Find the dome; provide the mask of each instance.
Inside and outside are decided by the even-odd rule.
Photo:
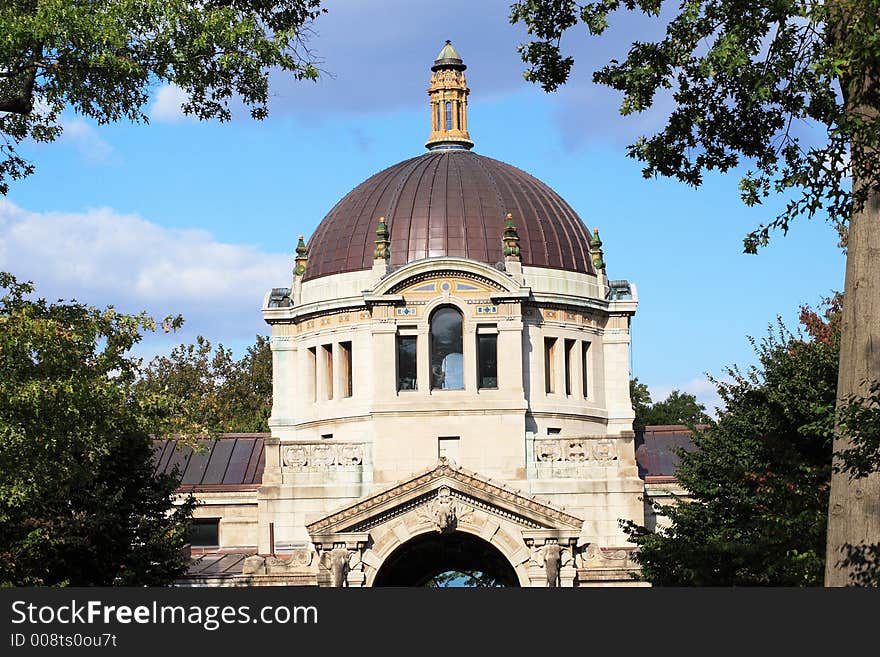
[[[521,256],[523,265],[592,273],[589,231],[571,207],[548,186],[518,168],[465,149],[438,149],[394,165],[374,175],[356,187],[338,202],[318,226],[308,245],[309,260],[303,280],[372,267],[378,219],[384,216],[390,233],[390,266],[399,266],[418,259],[440,256],[462,256],[492,265],[503,260],[502,239],[506,214],[511,213],[520,238]]]

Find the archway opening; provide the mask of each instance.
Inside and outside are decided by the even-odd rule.
[[[513,567],[500,551],[485,540],[469,534],[457,531],[448,533],[431,533],[418,536],[399,547],[386,558],[375,577],[373,586],[398,586],[411,587],[434,586],[519,586],[519,580]]]

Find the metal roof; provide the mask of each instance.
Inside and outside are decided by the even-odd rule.
[[[205,488],[217,488],[222,490],[257,487],[261,484],[265,462],[264,441],[270,434],[266,433],[232,433],[219,435],[216,439],[200,441],[196,450],[175,440],[154,440],[154,459],[157,473],[172,474],[177,467],[181,489]]]
[[[462,256],[493,265],[503,260],[502,240],[507,212],[511,213],[519,236],[523,264],[581,272],[594,273],[590,255],[590,233],[574,210],[557,194],[544,183],[516,167],[466,150],[435,150],[392,166],[372,176],[341,199],[318,226],[308,245],[308,260],[304,280],[372,267],[378,221],[383,216],[390,232],[390,266],[399,266],[418,259],[439,256]]]
[[[635,452],[639,475],[642,479],[655,478],[674,478],[680,459],[676,452],[678,448],[693,452],[696,448],[692,440],[691,431],[685,425],[656,425],[636,429],[635,446]]]

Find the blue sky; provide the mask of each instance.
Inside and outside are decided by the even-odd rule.
[[[704,374],[722,375],[724,366],[755,362],[747,336],[761,337],[778,314],[793,328],[800,304],[813,304],[843,286],[844,261],[835,232],[821,221],[802,222],[755,257],[742,254],[742,238],[750,229],[772,217],[778,204],[749,209],[740,203],[736,175],[709,177],[698,191],[669,180],[643,180],[638,164],[624,155],[627,142],[662,125],[662,109],[637,117],[619,117],[617,94],[590,82],[590,72],[612,57],[624,57],[629,42],[657,30],[642,19],[628,17],[599,41],[573,35],[563,44],[578,58],[571,83],[550,95],[524,81],[516,46],[524,37],[522,28],[509,25],[507,2],[448,0],[442,6],[418,0],[345,1],[328,3],[329,13],[319,18],[311,44],[327,74],[316,85],[274,78],[270,119],[254,123],[241,111],[230,123],[200,123],[179,113],[179,92],[158,86],[149,107],[150,125],[96,125],[72,114],[65,115],[65,135],[52,145],[27,145],[23,152],[38,165],[34,176],[13,184],[6,200],[0,199],[0,267],[35,282],[43,296],[69,298],[161,315],[181,312],[188,321],[182,334],[148,338],[141,351],[149,356],[200,334],[240,351],[267,329],[258,310],[268,287],[289,285],[292,252],[299,233],[309,236],[334,203],[359,182],[387,166],[422,152],[430,123],[426,92],[430,65],[446,38],[452,40],[468,65],[470,131],[477,152],[519,166],[550,185],[568,201],[589,228],[601,229],[610,278],[627,278],[638,286],[641,302],[633,324],[632,370],[659,399],[675,388],[692,392],[711,407],[716,397]]]

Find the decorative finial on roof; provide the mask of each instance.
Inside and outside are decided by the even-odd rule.
[[[503,254],[506,260],[514,260],[519,261],[521,256],[521,250],[519,244],[520,239],[516,228],[513,222],[513,218],[511,213],[506,214],[505,229],[503,235]]]
[[[467,130],[467,97],[469,93],[464,74],[466,67],[451,41],[447,40],[431,68],[432,73],[428,94],[430,98],[431,116],[431,132],[425,147],[431,149],[471,149],[473,145]]]
[[[296,248],[296,252],[294,274],[296,276],[302,276],[305,272],[308,259],[307,250],[303,235],[299,235],[298,244]]]
[[[376,232],[377,237],[376,242],[376,248],[374,252],[374,260],[386,260],[390,259],[390,236],[384,216],[379,218],[378,225]]]
[[[606,265],[603,259],[602,242],[599,236],[598,228],[595,228],[593,232],[593,236],[590,241],[592,259],[592,263],[597,272],[604,271]]]

